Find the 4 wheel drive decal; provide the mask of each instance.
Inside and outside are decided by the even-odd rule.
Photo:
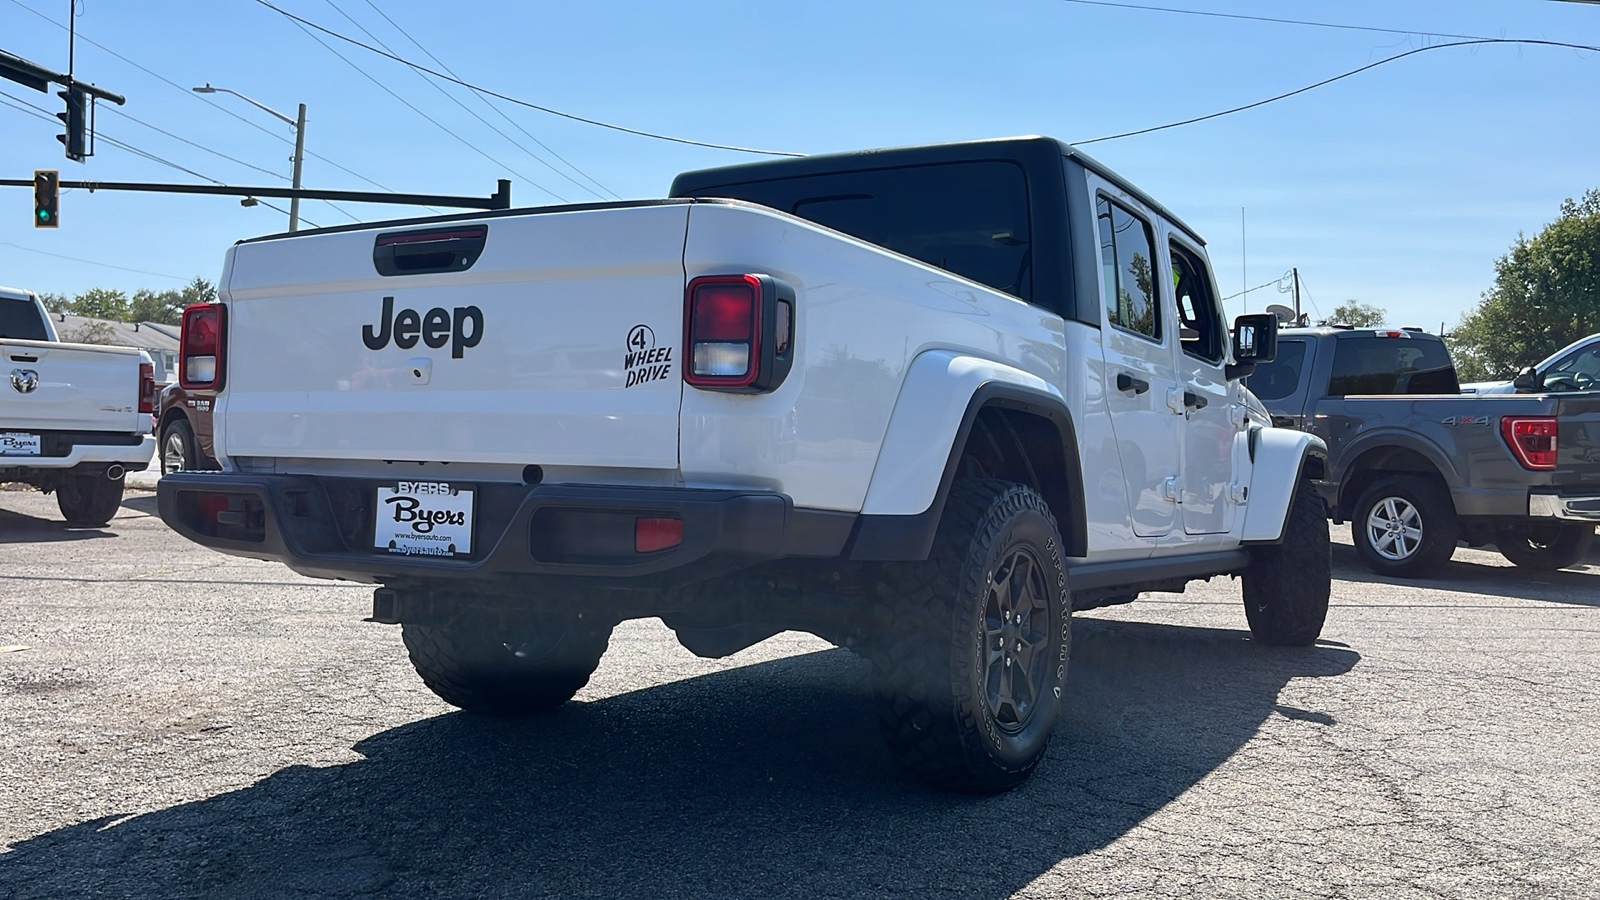
[[[461,359],[465,350],[477,346],[484,334],[484,318],[481,310],[475,306],[455,307],[452,314],[437,306],[423,314],[409,308],[394,312],[394,296],[382,297],[382,305],[378,325],[363,325],[362,338],[367,348],[375,351],[385,348],[392,340],[399,349],[412,349],[421,340],[428,348],[438,349],[450,342],[452,358]]]
[[[648,325],[640,324],[630,328],[625,344],[624,368],[626,373],[625,389],[649,382],[666,379],[672,373],[672,346],[657,346],[655,333]]]

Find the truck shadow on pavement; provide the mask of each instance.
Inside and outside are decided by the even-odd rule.
[[[1278,693],[1291,678],[1341,676],[1358,662],[1357,652],[1332,645],[1283,650],[1252,645],[1244,632],[1079,618],[1076,629],[1069,702],[1048,759],[1030,781],[1012,794],[986,798],[935,793],[903,778],[878,742],[867,665],[843,651],[827,651],[736,669],[568,707],[542,720],[508,723],[449,713],[376,734],[355,746],[365,760],[326,768],[288,767],[245,789],[141,815],[85,822],[20,842],[0,858],[0,881],[19,897],[104,894],[175,897],[300,895],[645,897],[931,895],[1007,898],[1062,861],[1105,847],[1222,765],[1276,715],[1291,719],[1293,729],[1339,727],[1328,714],[1277,706]]]
[[[1390,578],[1373,573],[1361,562],[1354,549],[1347,545],[1335,545],[1333,549],[1334,577],[1340,581],[1424,587],[1465,593],[1577,606],[1600,607],[1600,577],[1590,572],[1567,570],[1545,571],[1506,565],[1487,564],[1455,558],[1440,573],[1430,578],[1410,579]]]
[[[0,508],[0,544],[29,543],[41,543],[115,537],[112,533],[100,529],[71,527],[64,521],[37,517]]]

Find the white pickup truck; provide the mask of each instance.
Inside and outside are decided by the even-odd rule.
[[[59,508],[70,525],[96,528],[109,522],[120,506],[126,472],[146,469],[156,446],[150,431],[155,399],[153,368],[138,349],[60,342],[44,307],[32,292],[0,287],[0,371],[8,374],[0,389],[0,482],[22,482],[56,494]]]
[[[228,252],[217,304],[187,310],[181,363],[185,386],[216,389],[215,442],[223,472],[170,474],[159,486],[161,516],[182,535],[228,553],[282,561],[302,574],[375,583],[373,620],[400,624],[415,669],[440,697],[469,711],[515,716],[557,708],[588,681],[618,621],[658,615],[694,653],[725,656],[785,629],[808,631],[873,659],[887,744],[914,774],[951,788],[992,793],[1018,785],[1039,762],[1057,719],[1070,656],[1070,613],[1219,575],[1242,575],[1246,620],[1260,643],[1306,645],[1318,638],[1329,600],[1329,532],[1313,481],[1323,476],[1323,442],[1253,415],[1238,379],[1274,351],[1271,316],[1243,317],[1229,334],[1200,237],[1147,195],[1075,149],[1048,138],[1022,138],[797,159],[683,174],[666,200],[531,209],[334,228],[242,241]]]

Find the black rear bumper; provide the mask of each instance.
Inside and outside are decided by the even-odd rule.
[[[372,547],[375,488],[394,485],[394,480],[187,471],[166,476],[157,484],[160,517],[181,536],[224,553],[280,562],[305,575],[373,583],[445,578],[493,580],[529,576],[565,576],[637,587],[690,582],[783,557],[836,557],[844,551],[857,517],[852,514],[794,508],[788,496],[769,492],[586,485],[530,485],[476,481],[473,553],[457,557],[403,555]],[[633,551],[633,523],[639,517],[682,519],[682,543],[646,554]],[[225,496],[226,510],[218,516],[218,500],[202,498]]]

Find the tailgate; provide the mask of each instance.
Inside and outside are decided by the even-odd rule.
[[[71,431],[148,432],[150,417],[138,413],[140,356],[137,349],[78,344],[0,339],[0,361],[4,361],[5,382],[0,382],[0,431],[53,430]]]
[[[229,456],[476,462],[676,469],[681,381],[678,356],[683,316],[683,252],[688,206],[676,203],[543,212],[317,234],[241,243],[232,250],[225,296],[228,306],[225,384],[217,409],[219,451]]]

